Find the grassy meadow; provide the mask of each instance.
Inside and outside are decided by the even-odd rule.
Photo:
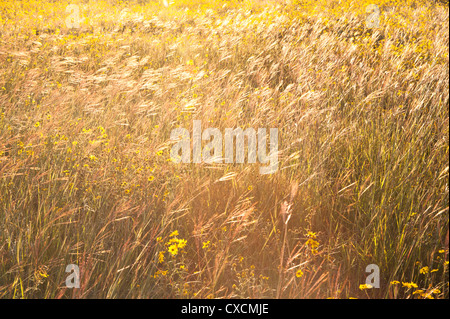
[[[448,244],[449,212],[449,9],[445,1],[413,0],[270,1],[172,0],[163,1],[71,0],[0,0],[0,298],[187,298],[395,298],[404,299],[449,298]],[[274,174],[260,175],[261,163],[174,163],[170,157],[172,129],[185,128],[192,133],[193,120],[201,120],[202,128],[278,128],[278,169]],[[66,288],[66,265],[77,264],[80,270],[80,288]],[[378,265],[380,288],[366,285],[366,266]],[[379,9],[378,26],[368,26],[366,7],[374,3]],[[79,27],[68,28],[77,10],[65,10],[70,3],[78,8]]]

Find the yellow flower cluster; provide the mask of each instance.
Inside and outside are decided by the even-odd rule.
[[[177,230],[175,230],[169,235],[170,239],[165,243],[166,248],[167,246],[167,250],[172,256],[176,256],[179,252],[179,250],[182,250],[186,245],[188,240],[176,238],[179,234]],[[161,241],[163,240],[159,237],[158,236],[157,241]]]
[[[421,273],[419,274],[427,274],[429,271],[429,267],[425,266],[426,267],[421,268],[419,272]]]
[[[413,295],[417,295],[421,298],[426,299],[434,299],[434,295],[441,293],[441,292],[439,289],[435,288],[436,289],[432,289],[428,292],[422,289],[415,290],[413,293]]]
[[[166,276],[168,272],[168,270],[162,271],[163,270],[158,270],[153,276],[154,278],[158,278],[160,276],[158,275]]]
[[[309,238],[306,242],[305,244],[310,247],[311,251],[312,254],[314,255],[318,254],[318,252],[317,248],[319,247],[319,242],[315,239],[317,239],[316,233],[309,231],[308,230],[307,237]]]
[[[372,289],[373,287],[372,285],[368,284],[360,284],[359,287],[360,290]]]
[[[203,242],[203,244],[202,249],[206,249],[209,248],[210,242],[211,241],[205,241],[207,242]]]
[[[402,286],[407,288],[409,289],[414,288],[418,288],[417,284],[416,284],[412,282],[402,282]]]

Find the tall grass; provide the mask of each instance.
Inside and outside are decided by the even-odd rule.
[[[448,298],[448,182],[449,140],[448,5],[425,1],[290,1],[282,4],[270,1],[174,1],[167,7],[156,1],[2,1],[0,10],[0,297],[7,298]],[[193,120],[202,120],[202,128],[279,128],[279,170],[271,175],[259,175],[258,164],[176,164],[170,161],[170,132],[179,126],[192,131]],[[79,30],[67,29],[65,7],[70,3],[79,4],[82,21]],[[364,8],[374,2],[381,8],[380,28],[367,29]],[[66,288],[66,265],[74,263],[80,267],[80,289]],[[369,263],[380,268],[380,288],[364,288]]]

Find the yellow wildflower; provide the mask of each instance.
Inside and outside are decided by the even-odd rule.
[[[360,290],[372,289],[373,287],[372,285],[368,284],[360,284],[359,287]]]
[[[174,256],[178,254],[178,248],[176,244],[173,244],[169,246],[168,251],[168,252]]]
[[[312,239],[316,239],[316,233],[309,231],[308,230],[307,237],[308,237]]]
[[[178,241],[178,248],[182,249],[183,248],[186,246],[187,242],[187,240],[183,239],[182,239]]]
[[[206,241],[208,242],[203,242],[203,244],[202,248],[205,249],[209,248],[210,242],[211,241]]]
[[[310,245],[311,249],[315,249],[319,246],[319,242],[315,241],[315,240],[311,238],[307,240],[306,245]]]
[[[164,261],[164,251],[160,251],[158,255],[158,259],[159,263],[163,263]]]
[[[434,294],[438,294],[442,292],[438,289],[436,288],[434,289],[429,293]]]
[[[422,268],[421,268],[419,272],[421,273],[419,274],[427,274],[429,272],[429,268],[430,267],[426,266]]]
[[[412,282],[408,283],[409,282],[402,282],[402,286],[405,287],[409,288],[408,289],[412,288],[416,288],[418,287],[417,284],[416,284]]]

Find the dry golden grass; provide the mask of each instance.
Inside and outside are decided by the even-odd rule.
[[[172,1],[167,8],[158,1],[26,1],[0,0],[0,297],[5,298],[440,298],[448,298],[449,138],[448,5],[429,1],[283,1]],[[192,120],[201,120],[204,128],[262,127],[279,129],[279,170],[271,175],[260,175],[256,164],[177,164],[170,162],[170,131],[178,126],[192,130]],[[83,20],[78,30],[66,28],[66,6],[71,3],[79,5]],[[365,7],[372,2],[381,7],[380,28],[368,29],[365,23]],[[73,263],[81,268],[81,288],[65,288],[66,266]],[[365,289],[366,265],[375,264],[380,268],[380,288]]]

